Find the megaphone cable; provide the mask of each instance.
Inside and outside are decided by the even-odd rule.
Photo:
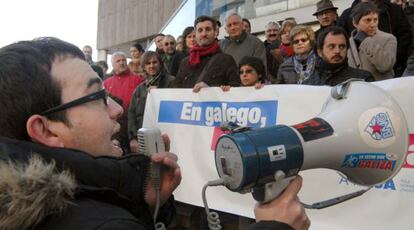
[[[209,209],[207,202],[206,195],[206,191],[207,187],[212,186],[225,186],[230,178],[226,176],[225,176],[221,178],[213,181],[209,181],[208,183],[203,186],[202,193],[202,197],[204,205],[208,223],[209,227],[210,230],[218,230],[222,229],[221,225],[220,224],[219,214],[217,212],[211,211]]]

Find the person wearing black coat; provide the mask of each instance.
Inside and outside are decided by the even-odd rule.
[[[397,60],[394,66],[395,77],[401,76],[406,67],[406,63],[409,55],[409,52],[412,41],[412,31],[410,23],[406,15],[401,7],[393,3],[388,0],[371,0],[371,2],[375,2],[380,11],[378,29],[384,32],[393,34],[397,39],[398,44],[397,51]],[[353,25],[352,20],[351,14],[352,10],[358,3],[370,0],[354,0],[350,8],[344,10],[339,18],[337,25],[342,27],[346,30],[348,37],[355,28]]]
[[[370,72],[360,69],[356,69],[349,66],[348,67],[347,52],[349,41],[345,31],[341,27],[333,26],[323,31],[317,41],[317,51],[320,58],[318,60],[315,68],[316,70],[314,75],[304,84],[313,85],[325,85],[334,86],[352,78],[367,81],[373,81],[374,78]]]

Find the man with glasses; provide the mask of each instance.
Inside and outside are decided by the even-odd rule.
[[[55,38],[42,38],[36,40],[19,42],[0,49],[0,103],[3,107],[0,111],[0,192],[1,196],[0,229],[7,229],[15,226],[20,229],[153,229],[153,224],[151,211],[154,207],[156,198],[152,183],[148,178],[148,170],[150,161],[162,164],[165,169],[162,182],[161,203],[165,203],[180,182],[181,176],[175,155],[167,152],[155,154],[150,158],[142,155],[132,155],[121,157],[123,151],[112,143],[112,137],[120,128],[116,120],[122,115],[124,109],[108,97],[103,89],[102,82],[85,60],[82,51],[75,46]]]
[[[112,54],[112,63],[113,71],[114,75],[104,81],[104,88],[110,93],[112,97],[115,97],[118,103],[121,104],[125,112],[128,111],[131,100],[132,95],[134,91],[139,84],[144,81],[143,77],[134,74],[128,67],[125,53],[119,51]],[[117,144],[123,148],[124,152],[129,153],[130,151],[128,135],[128,113],[126,112],[117,119],[121,126],[121,130],[116,136],[116,140]]]
[[[173,63],[177,57],[176,46],[176,42],[175,38],[171,35],[165,35],[165,37],[163,39],[163,46],[164,54],[160,57],[162,57],[162,61],[164,65],[164,69],[168,72],[167,73],[171,75],[172,71],[172,67]]]

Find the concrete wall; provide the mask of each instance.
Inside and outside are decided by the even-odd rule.
[[[152,39],[153,36],[158,33],[175,11],[181,4],[183,0],[99,0],[98,19],[97,46],[98,50],[106,50],[109,54],[116,50],[128,51],[131,44],[138,39],[145,42],[146,39]]]

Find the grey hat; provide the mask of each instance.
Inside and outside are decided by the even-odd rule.
[[[335,10],[335,12],[338,8],[333,5],[332,1],[328,0],[321,0],[316,4],[317,8],[316,12],[312,14],[315,16],[320,13],[327,10]]]

